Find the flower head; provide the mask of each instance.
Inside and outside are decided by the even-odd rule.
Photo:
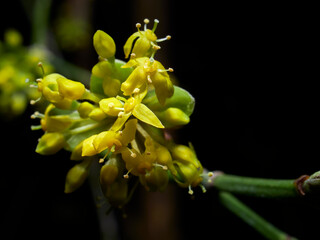
[[[149,20],[145,18],[144,23],[144,31],[140,30],[141,26],[140,22],[136,24],[138,31],[134,33],[129,37],[124,46],[125,59],[126,58],[128,58],[132,48],[132,53],[137,57],[142,57],[147,56],[151,57],[154,52],[160,48],[157,43],[162,41],[171,39],[171,36],[169,35],[164,38],[160,39],[158,39],[154,32],[155,32],[156,29],[159,22],[159,20],[155,19],[154,24],[152,29],[147,29],[147,25],[149,22]]]
[[[137,89],[140,91],[146,89],[148,84],[152,84],[155,89],[156,95],[159,101],[162,106],[164,104],[166,99],[172,96],[174,91],[173,85],[167,72],[170,71],[170,72],[174,71],[170,68],[166,70],[161,63],[157,61],[152,58],[144,57],[132,59],[126,65],[122,66],[123,68],[134,67],[134,71],[130,75],[125,82],[122,83],[121,88],[125,96],[132,95]]]

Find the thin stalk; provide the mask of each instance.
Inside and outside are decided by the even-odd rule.
[[[227,192],[221,191],[219,194],[220,201],[225,207],[236,215],[252,227],[267,239],[274,240],[298,240],[295,238],[290,236],[284,232],[280,230],[260,216],[251,209],[244,204],[231,194]]]
[[[203,184],[206,187],[214,187],[220,190],[226,191],[237,194],[241,194],[251,196],[269,198],[289,198],[301,196],[301,195],[297,189],[296,180],[279,180],[271,179],[255,178],[239,176],[231,175],[222,173],[216,175],[211,178],[204,179]]]
[[[48,24],[51,5],[52,1],[50,0],[36,0],[34,3],[32,19],[32,42],[35,43],[45,45],[47,32],[48,30]]]

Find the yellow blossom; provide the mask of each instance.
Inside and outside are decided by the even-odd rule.
[[[174,88],[167,71],[174,71],[170,68],[166,70],[161,63],[157,61],[152,58],[144,57],[136,58],[131,60],[126,64],[121,67],[124,68],[133,67],[135,68],[126,81],[121,84],[121,89],[124,95],[128,96],[132,95],[135,91],[143,91],[147,86],[147,84],[151,84],[154,86],[156,95],[160,104],[164,105],[166,99],[172,96],[174,92]]]
[[[55,133],[47,133],[43,135],[40,139],[38,144],[36,148],[36,152],[43,155],[49,155],[53,154],[57,152],[65,146],[65,140],[63,134],[58,132],[53,132]]]
[[[120,149],[121,147],[125,147],[129,142],[133,140],[135,136],[137,120],[133,119],[127,122],[123,131],[115,131],[111,130],[102,132],[98,134],[93,135],[90,137],[84,140],[82,150],[82,156],[92,156],[98,154],[107,149],[109,153],[111,151],[113,152]]]
[[[121,99],[125,102],[122,109],[119,110],[122,110],[118,113],[118,117],[117,119],[111,128],[114,131],[118,131],[132,114],[134,116],[141,121],[151,125],[158,128],[164,128],[164,127],[158,118],[147,106],[142,103],[141,102],[146,93],[146,90],[145,92],[139,93],[128,99],[122,98]]]
[[[152,29],[147,29],[147,25],[149,22],[149,20],[145,18],[144,23],[145,23],[144,27],[144,31],[140,30],[141,26],[140,22],[136,24],[138,31],[134,33],[129,37],[124,46],[125,59],[126,58],[128,58],[132,48],[132,53],[137,57],[151,56],[152,53],[156,50],[160,49],[160,48],[157,43],[162,41],[172,39],[169,35],[164,38],[158,39],[154,32],[155,32],[156,29],[159,22],[159,20],[155,19],[154,24]]]

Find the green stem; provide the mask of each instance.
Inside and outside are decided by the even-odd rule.
[[[45,45],[48,26],[49,17],[50,9],[52,1],[50,0],[36,0],[34,3],[32,19],[32,42],[35,43]]]
[[[296,180],[279,180],[271,179],[255,178],[238,176],[226,174],[220,173],[222,174],[217,174],[211,178],[204,179],[203,184],[206,187],[214,187],[220,190],[231,192],[237,194],[241,194],[250,196],[270,198],[288,198],[301,196],[298,191],[296,185]]]
[[[225,207],[236,215],[256,230],[261,234],[267,239],[274,240],[289,240],[287,239],[293,240],[297,238],[291,237],[274,226],[261,217],[231,194],[223,191],[219,193],[219,197],[221,202]]]

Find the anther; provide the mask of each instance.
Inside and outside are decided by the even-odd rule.
[[[39,98],[35,100],[30,100],[30,104],[33,105],[40,101],[41,98]]]
[[[140,89],[139,88],[135,88],[133,91],[134,94],[136,94],[140,92]]]
[[[118,115],[119,118],[122,118],[124,114],[124,112],[119,112]]]
[[[191,185],[189,185],[188,188],[189,189],[188,193],[191,195],[193,195],[194,192],[193,191],[191,187]]]
[[[145,23],[144,27],[144,31],[148,30],[147,29],[147,24],[150,22],[149,19],[145,18],[147,19],[144,19],[144,23]]]
[[[114,102],[113,104],[112,102],[108,104],[109,109],[110,108],[114,108]]]
[[[167,37],[161,38],[156,40],[156,42],[162,42],[168,40],[172,39],[171,38],[171,36],[169,35],[165,36]]]
[[[138,31],[141,26],[141,24],[140,23],[136,23],[136,28],[138,28]]]
[[[136,54],[135,53],[131,53],[130,55],[132,59],[136,57]]]

